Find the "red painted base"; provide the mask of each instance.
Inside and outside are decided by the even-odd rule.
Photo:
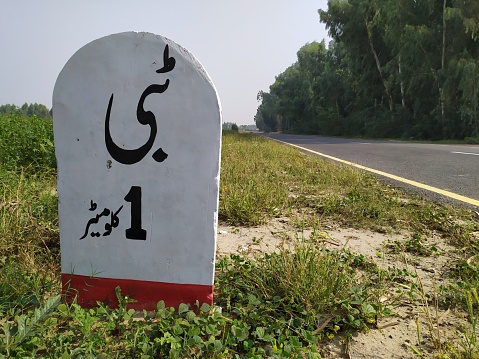
[[[193,307],[197,301],[201,304],[206,303],[211,305],[213,301],[213,285],[182,284],[122,279],[104,278],[67,274],[62,274],[62,282],[63,292],[69,302],[76,300],[82,307],[89,308],[96,306],[98,301],[102,302],[112,308],[117,307],[118,303],[115,290],[118,285],[121,289],[122,296],[128,296],[137,301],[128,305],[128,308],[132,308],[136,310],[154,310],[158,302],[163,300],[167,307],[177,307],[182,303],[189,304]]]

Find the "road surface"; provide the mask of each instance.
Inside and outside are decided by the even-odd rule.
[[[279,134],[262,134],[267,137],[291,144],[329,156],[363,166],[378,171],[422,184],[427,187],[416,187],[423,191],[432,192],[427,186],[431,186],[440,191],[446,191],[459,196],[454,199],[464,202],[461,197],[470,198],[469,205],[479,206],[479,145],[449,145],[416,143],[396,141],[382,141],[355,139],[348,139],[314,136]]]

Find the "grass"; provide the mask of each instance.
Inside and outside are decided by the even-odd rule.
[[[37,304],[46,292],[54,288],[58,291],[59,255],[59,241],[56,186],[54,172],[50,170],[37,174],[26,174],[23,170],[15,171],[0,170],[0,182],[2,190],[0,197],[0,306],[13,307],[17,301],[23,305],[28,303]]]
[[[271,254],[249,257],[234,255],[220,258],[217,263],[215,307],[199,304],[195,307],[166,308],[161,301],[153,313],[135,312],[127,307],[133,299],[122,295],[120,287],[117,292],[120,306],[113,310],[101,305],[92,309],[84,309],[75,304],[69,305],[60,303],[58,221],[55,176],[48,154],[34,161],[8,154],[0,160],[0,181],[2,190],[0,202],[0,358],[46,357],[51,358],[194,358],[320,358],[322,344],[335,336],[376,327],[379,318],[394,315],[394,308],[410,294],[410,303],[433,310],[439,298],[429,294],[411,271],[395,268],[382,268],[364,256],[341,249],[325,250],[312,238],[296,238],[290,246],[281,247]],[[469,255],[451,265],[452,284],[443,287],[438,295],[452,305],[463,308],[464,320],[456,345],[443,345],[438,326],[434,327],[434,316],[429,316],[430,332],[444,358],[478,358],[479,347],[476,334],[479,303],[479,270],[472,259],[479,250],[474,234],[479,228],[472,212],[429,202],[380,183],[375,177],[359,171],[304,155],[297,151],[257,136],[226,131],[223,142],[219,218],[233,225],[255,225],[268,222],[273,217],[289,216],[300,230],[308,227],[320,229],[327,225],[348,226],[386,232],[411,232],[411,241],[392,244],[393,251],[424,256],[439,255],[425,242],[432,233],[442,236]],[[28,147],[30,137],[18,135],[18,148]],[[47,138],[35,143],[48,143],[50,131],[36,133]],[[0,132],[0,142],[7,141],[7,137]],[[16,132],[23,132],[26,126],[20,126]],[[414,349],[423,355],[420,347]]]
[[[435,230],[460,245],[467,245],[470,241],[470,233],[478,228],[472,212],[444,205],[436,204],[412,195],[408,195],[392,186],[382,184],[376,177],[349,167],[305,155],[294,149],[276,144],[267,139],[251,134],[228,132],[223,136],[223,144],[220,201],[220,218],[234,225],[255,225],[266,222],[269,218],[287,215],[296,217],[298,221],[309,225],[329,223],[356,228],[367,228],[382,232],[398,232],[406,230],[420,234],[428,234]]]

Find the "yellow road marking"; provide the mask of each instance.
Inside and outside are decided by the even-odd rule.
[[[354,163],[322,153],[309,149],[297,145],[274,139],[277,141],[293,147],[295,147],[305,151],[310,152],[323,157],[342,163],[373,173],[389,178],[414,186],[423,189],[436,193],[479,207],[479,201],[471,198],[460,195],[447,191],[424,184],[404,178],[391,174],[377,170]]]

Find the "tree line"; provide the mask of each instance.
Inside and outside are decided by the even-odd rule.
[[[52,118],[51,112],[45,105],[36,103],[31,104],[24,103],[21,107],[11,104],[0,105],[0,114],[18,114],[26,116],[30,116],[34,115],[40,118]]]
[[[255,118],[256,126],[263,131],[288,131],[300,133],[345,136],[390,137],[413,139],[450,139],[479,138],[479,0],[328,0],[328,10],[318,10],[320,22],[324,23],[332,40],[329,44],[315,42],[304,45],[297,53],[297,61],[276,77],[268,91],[259,91],[258,96],[259,105]]]

